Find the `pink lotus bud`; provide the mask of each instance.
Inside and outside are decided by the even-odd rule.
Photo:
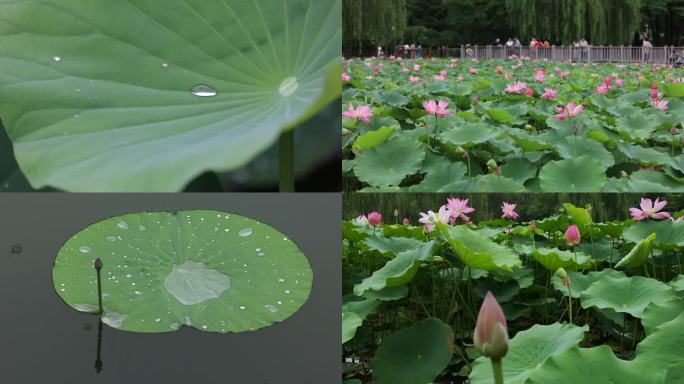
[[[506,355],[508,350],[508,342],[507,323],[503,312],[500,306],[492,294],[488,292],[480,309],[474,334],[474,345],[483,355],[493,359],[500,359]]]
[[[581,240],[581,236],[578,228],[576,225],[572,224],[567,229],[565,233],[566,242],[568,246],[572,246],[579,245]]]
[[[97,258],[94,263],[94,268],[99,271],[100,270],[102,269],[103,264],[100,258]]]
[[[403,224],[405,225],[409,225],[410,223],[410,221],[406,216],[403,220]]]
[[[382,225],[382,215],[378,212],[374,211],[368,214],[368,223],[372,226],[373,226],[377,227]]]

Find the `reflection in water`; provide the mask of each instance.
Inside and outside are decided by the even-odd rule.
[[[22,253],[23,251],[23,246],[20,244],[15,244],[11,246],[9,251],[8,253],[8,257],[12,258],[12,255],[18,255]]]

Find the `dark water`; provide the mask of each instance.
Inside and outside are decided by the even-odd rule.
[[[340,317],[341,277],[340,268],[340,198],[338,194],[318,195],[97,195],[50,194],[26,195],[2,194],[0,200],[0,384],[42,383],[203,383],[270,383],[338,383],[341,374]],[[98,318],[94,316],[80,313],[65,305],[54,291],[51,278],[52,263],[57,252],[67,238],[89,224],[110,216],[137,211],[197,209],[216,209],[252,217],[278,228],[296,242],[309,259],[314,272],[314,287],[308,302],[288,320],[258,331],[238,334],[214,334],[187,328],[168,334],[141,334],[119,331],[104,325],[102,339],[102,371],[97,373],[95,367],[98,337]]]

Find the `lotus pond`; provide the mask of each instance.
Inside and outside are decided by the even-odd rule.
[[[684,137],[682,133],[684,118],[684,69],[640,64],[610,64],[588,65],[513,58],[482,61],[447,59],[400,60],[354,59],[344,62],[343,118],[343,169],[345,191],[462,192],[653,192],[684,191]]]
[[[412,194],[395,196],[399,199],[418,201],[424,213],[402,207],[369,212],[343,223],[343,283],[342,336],[346,383],[493,383],[492,364],[482,353],[473,331],[483,315],[477,313],[488,291],[501,304],[510,340],[502,360],[505,383],[566,383],[602,382],[680,383],[684,375],[684,276],[681,271],[684,245],[684,200],[681,196],[595,195],[586,198],[549,195],[472,195],[466,197]],[[386,209],[393,195],[369,194],[358,207],[378,199]],[[346,217],[356,217],[350,213],[354,206],[346,206]]]

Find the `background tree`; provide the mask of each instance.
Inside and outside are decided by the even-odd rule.
[[[374,47],[381,46],[387,48],[402,39],[407,26],[407,0],[343,0],[343,42],[346,47]]]

